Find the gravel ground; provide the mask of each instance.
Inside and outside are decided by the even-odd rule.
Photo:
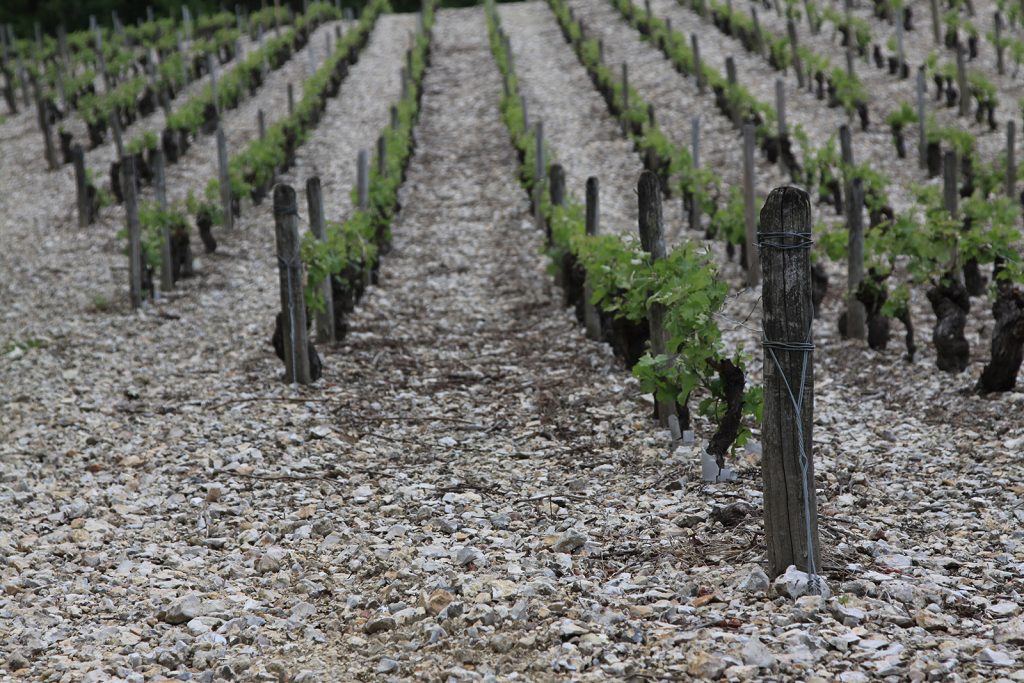
[[[306,178],[319,175],[324,191],[324,207],[327,220],[343,220],[352,207],[351,188],[356,184],[356,160],[359,149],[366,149],[375,155],[376,139],[384,125],[388,123],[390,106],[399,100],[401,92],[400,72],[409,36],[415,33],[416,19],[410,15],[387,15],[381,17],[371,40],[361,53],[360,58],[342,84],[339,96],[329,102],[321,123],[298,153],[295,167],[281,179],[304,192]],[[339,156],[339,150],[357,150],[348,157]],[[306,207],[306,201],[299,200],[300,207]]]
[[[935,371],[927,350],[914,365],[836,338],[830,324],[815,329],[815,453],[826,575],[834,598],[784,596],[761,572],[760,474],[756,449],[736,455],[737,483],[701,484],[695,449],[670,447],[668,435],[652,428],[651,404],[603,346],[586,341],[551,286],[497,107],[501,80],[489,54],[482,9],[440,12],[414,153],[390,252],[341,345],[324,349],[325,376],[311,387],[285,386],[268,341],[278,294],[268,209],[244,211],[240,228],[175,298],[129,313],[121,283],[95,277],[124,261],[99,226],[78,232],[63,200],[74,191],[63,173],[47,174],[31,129],[4,139],[0,163],[0,222],[6,241],[0,264],[0,507],[0,666],[30,680],[525,680],[692,679],[840,681],[1023,681],[1024,467],[1023,391],[982,399],[965,392],[978,368],[952,379]],[[756,290],[731,299],[726,341],[756,349],[759,309]],[[383,122],[360,120],[367,129],[330,144],[344,164]],[[397,73],[402,51],[393,50],[378,56],[382,74]],[[280,116],[282,100],[261,92],[258,99]],[[231,130],[255,125],[241,115],[226,123]],[[633,29],[619,25],[620,42],[634,41]],[[830,298],[824,316],[833,321],[838,301]]]
[[[500,6],[501,21],[511,41],[515,69],[519,78],[520,94],[526,97],[530,121],[543,120],[545,141],[565,170],[567,190],[581,205],[585,203],[585,185],[587,177],[596,176],[599,181],[602,232],[637,233],[635,187],[643,166],[632,146],[622,135],[620,127],[608,112],[606,104],[597,92],[569,44],[565,42],[554,15],[545,3],[530,2]]]

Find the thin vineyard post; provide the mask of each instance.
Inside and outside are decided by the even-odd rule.
[[[1017,171],[1015,157],[1015,120],[1009,119],[1006,125],[1007,130],[1006,175],[1005,185],[1007,197],[1014,199],[1016,194],[1015,187],[1015,180]]]
[[[785,172],[789,170],[786,163],[785,157],[781,152],[781,147],[788,134],[786,121],[785,100],[785,85],[783,79],[776,79],[775,84],[776,105],[778,126],[778,132],[780,149],[779,160],[781,169]]]
[[[172,290],[174,286],[170,229],[165,220],[162,225],[161,248],[161,292],[166,292]],[[163,150],[159,146],[155,151],[154,157],[155,163],[155,175],[154,180],[156,199],[161,212],[167,212],[168,204],[166,189],[166,162]]]
[[[136,186],[136,173],[134,156],[122,157],[123,181],[123,186],[129,243],[129,289],[132,308],[137,310],[142,304],[142,271],[141,230],[138,212],[138,202]]]
[[[557,163],[551,165],[548,170],[548,177],[551,206],[555,207],[561,207],[564,203],[565,191],[565,173],[563,167]],[[557,273],[557,284],[563,287],[564,294],[568,295],[568,290],[564,284],[569,281],[571,274],[563,268],[564,263],[559,263]],[[551,227],[549,222],[546,226],[546,240],[549,245],[552,241]],[[565,303],[568,305],[568,298]]]
[[[115,106],[110,113],[110,125],[114,140],[117,157],[120,159],[124,157],[124,151],[122,139],[122,134],[120,122],[120,113],[119,108]]]
[[[959,166],[956,152],[948,149],[943,155],[943,204],[950,217],[955,219],[958,212],[959,193],[958,188]],[[953,256],[953,265],[952,270],[962,282],[962,274],[958,266],[959,260],[958,249]]]
[[[757,286],[761,278],[759,263],[756,250],[757,235],[756,214],[754,191],[754,151],[755,129],[752,123],[743,124],[743,183],[745,228],[746,240],[746,281],[749,287]]]
[[[918,69],[917,78],[917,86],[916,97],[918,125],[918,147],[919,167],[924,170],[927,166],[927,151],[925,108],[925,68],[923,65]]]
[[[902,10],[902,6],[900,6],[894,18],[896,26],[896,35],[897,55],[899,67],[899,78],[903,79],[903,66],[905,62],[904,39],[904,15]]]
[[[302,266],[300,258],[300,242],[298,230],[298,216],[295,190],[287,185],[279,184],[274,187],[273,201],[281,303],[281,312],[285,362],[285,382],[290,383],[311,384],[310,358],[307,350],[309,345],[306,326],[306,316],[302,278]]]
[[[793,66],[797,76],[798,86],[802,89],[805,85],[805,80],[798,45],[798,38],[796,26],[793,18],[787,19],[787,32],[789,39],[791,49]]]
[[[207,60],[207,68],[210,78],[211,92],[218,121],[220,120],[221,112],[216,71],[216,67],[212,53],[206,54]]]
[[[359,151],[357,158],[357,187],[358,209],[365,212],[369,207],[368,195],[369,157],[369,152],[365,148]]]
[[[386,177],[388,172],[387,163],[387,142],[385,137],[382,135],[378,137],[377,144],[377,171],[379,176]]]
[[[46,160],[50,171],[56,170],[61,166],[58,161],[47,109],[37,81],[33,80],[33,84],[37,110],[38,122],[44,138],[44,147]]]
[[[854,62],[854,45],[855,39],[852,18],[850,0],[844,0],[844,7],[847,29],[847,37],[845,50],[845,54],[848,74],[852,77],[855,77]]]
[[[1004,59],[1004,47],[1002,43],[1002,34],[1003,22],[1001,13],[997,10],[994,15],[994,32],[997,61],[997,71],[999,75],[1003,75],[1005,70]]]
[[[663,231],[660,182],[656,174],[649,171],[643,171],[640,176],[638,187],[639,229],[641,244],[644,251],[649,253],[652,264],[667,257]],[[648,304],[647,309],[650,332],[651,353],[653,357],[664,356],[667,352],[668,339],[664,324],[666,309],[663,303],[653,302]],[[669,416],[675,413],[675,401],[657,400],[658,424],[667,428]]]
[[[623,62],[621,66],[621,78],[622,100],[622,112],[628,112],[630,105],[629,92],[628,63]]]
[[[810,263],[811,231],[811,209],[808,194],[799,188],[789,186],[777,188],[770,193],[761,211],[759,239],[761,264],[766,278],[762,288],[764,368],[764,401],[762,427],[762,464],[765,536],[769,578],[781,575],[791,564],[809,573],[814,585],[821,560],[812,448],[813,410],[813,343],[811,334],[813,315]]]
[[[840,148],[842,167],[842,173],[844,182],[843,189],[844,197],[849,198],[851,191],[851,187],[850,182],[852,169],[854,162],[851,134],[849,127],[844,123],[839,129]],[[849,207],[849,201],[845,204]]]
[[[391,105],[390,110],[390,126],[393,131],[397,131],[400,124],[398,108],[396,105]]]
[[[962,42],[958,42],[956,53],[957,81],[957,86],[959,93],[959,116],[967,116],[970,112],[970,99],[967,88],[967,79],[965,61],[965,50]]]
[[[727,56],[725,62],[727,77],[727,81],[731,87],[735,88],[738,82],[735,62],[733,56]],[[729,98],[732,100],[729,105],[731,116],[734,126],[740,127],[742,123],[741,116],[741,110],[735,99]]]
[[[847,338],[862,340],[866,338],[866,311],[864,306],[856,296],[864,278],[864,239],[863,208],[864,204],[863,181],[860,177],[854,179],[850,184],[848,227],[848,272],[847,295]]]
[[[929,0],[929,3],[931,15],[931,20],[934,40],[936,44],[941,44],[942,42],[940,27],[940,19],[937,0]]]
[[[294,113],[295,106],[294,95],[294,90],[293,85],[290,81],[287,85],[288,116],[292,116]]]
[[[587,236],[594,236],[598,234],[599,228],[599,183],[596,177],[590,176],[586,182],[585,229]],[[596,307],[591,301],[593,294],[591,287],[584,283],[583,306],[584,321],[587,337],[592,340],[599,340],[603,338],[600,316]]]
[[[228,155],[225,135],[222,128],[218,125],[216,135],[220,190],[224,224],[225,229],[229,231],[233,229],[234,225],[232,206],[232,200],[228,162]]]
[[[73,163],[75,176],[78,218],[78,224],[81,229],[90,224],[90,203],[88,195],[86,170],[85,169],[84,154],[81,145],[77,144],[72,148]]]
[[[265,115],[263,110],[259,109],[257,113],[258,135],[260,140],[264,140],[266,136],[266,132]]]
[[[697,82],[698,92],[703,95],[705,91],[705,81],[702,66],[699,47],[698,37],[696,33],[691,34],[691,41],[694,65],[694,69]]]
[[[319,242],[323,243],[327,240],[321,184],[319,177],[314,176],[307,180],[306,189],[310,229]],[[333,343],[335,339],[335,327],[333,297],[331,275],[327,274],[322,284],[323,310],[316,314],[317,336],[318,340],[325,343]]]
[[[543,228],[543,223],[542,202],[545,178],[543,121],[537,121],[535,125],[535,141],[534,190],[534,207],[536,224],[538,228]]]
[[[691,152],[693,167],[695,170],[700,168],[700,115],[691,118]],[[700,222],[701,208],[697,196],[691,193],[689,211],[689,225],[691,230],[696,230],[700,228]]]
[[[764,40],[759,21],[759,19],[756,7],[752,6],[750,9],[751,17],[754,30],[756,52],[761,56],[764,56]]]

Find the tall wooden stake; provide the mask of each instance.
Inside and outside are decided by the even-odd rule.
[[[225,135],[219,124],[216,133],[220,192],[222,204],[224,226],[229,232],[234,226],[234,218],[232,208],[232,198],[230,182],[228,155]]]
[[[139,309],[142,304],[142,272],[141,229],[138,212],[138,206],[136,172],[134,155],[121,158],[123,179],[123,187],[129,243],[129,284],[131,304],[133,309]]]
[[[764,502],[764,523],[769,577],[779,576],[791,565],[814,574],[822,568],[820,548],[812,450],[813,410],[813,346],[810,332],[813,318],[810,269],[811,211],[809,197],[805,191],[792,186],[777,188],[770,193],[760,213],[760,257],[765,279],[762,289],[764,350],[764,408],[762,426],[762,467]]]
[[[857,294],[864,277],[864,236],[863,213],[864,200],[863,191],[863,182],[861,178],[854,178],[850,184],[848,226],[848,272],[847,295],[847,338],[861,340],[866,339],[866,311],[864,306],[857,298]]]
[[[1007,197],[1014,199],[1016,194],[1015,185],[1017,170],[1015,158],[1015,121],[1011,119],[1006,122],[1007,135],[1006,172],[1005,188]]]
[[[926,130],[925,107],[925,67],[921,66],[918,70],[917,77],[916,102],[917,106],[918,128],[918,147],[919,167],[924,170],[927,166],[927,147]]]
[[[84,159],[84,154],[81,145],[76,144],[72,149],[73,163],[75,176],[77,204],[78,222],[79,228],[83,228],[89,225],[90,221],[90,204],[88,196],[87,181]]]
[[[666,258],[666,248],[664,243],[660,182],[656,174],[645,170],[640,176],[638,187],[639,221],[639,232],[643,250],[649,254],[652,263]],[[666,310],[664,303],[649,303],[647,309],[650,332],[651,354],[656,357],[667,353],[668,338],[664,325]],[[660,425],[667,428],[669,416],[675,413],[675,401],[659,401],[657,403],[658,418]]]
[[[752,123],[743,124],[743,188],[745,208],[746,248],[746,283],[752,287],[758,285],[761,278],[759,261],[757,254],[757,236],[756,213],[754,191],[754,151],[755,129]]]
[[[320,243],[326,242],[326,229],[320,178],[315,176],[307,179],[306,188],[310,229]],[[317,337],[320,342],[331,343],[335,341],[335,327],[333,297],[331,278],[329,273],[322,284],[323,310],[316,314]]]
[[[273,200],[280,289],[281,310],[285,363],[285,382],[307,384],[312,382],[308,350],[309,343],[307,333],[300,244],[298,229],[298,216],[295,190],[287,185],[279,184],[274,187]]]
[[[597,235],[599,230],[599,187],[598,178],[591,176],[586,180],[585,228],[586,234],[592,236]],[[599,340],[603,338],[600,316],[596,307],[591,301],[593,292],[589,284],[584,284],[583,305],[584,321],[587,337],[592,340]]]
[[[174,288],[170,227],[165,223],[162,228],[161,251],[161,292],[168,292]],[[166,162],[163,150],[159,146],[155,152],[154,158],[155,164],[155,171],[154,182],[156,198],[161,211],[167,211],[168,203],[166,189]]]

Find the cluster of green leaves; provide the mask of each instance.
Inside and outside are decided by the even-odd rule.
[[[142,202],[139,207],[139,218],[141,230],[141,243],[144,262],[155,270],[159,270],[162,260],[162,249],[165,228],[170,236],[187,233],[188,227],[188,219],[183,211],[171,208],[164,210],[155,202]],[[127,239],[127,230],[122,230],[117,237],[121,239]]]
[[[322,242],[309,232],[304,238],[301,249],[308,285],[305,289],[306,304],[313,310],[322,310],[324,305],[321,285],[329,276],[342,274],[347,270],[358,274],[374,268],[380,247],[390,241],[390,228],[398,203],[398,193],[403,172],[412,153],[413,128],[418,114],[419,91],[425,71],[436,2],[432,0],[424,6],[424,32],[417,35],[414,44],[408,90],[397,106],[397,126],[386,125],[381,133],[385,141],[386,155],[383,162],[385,173],[380,173],[381,160],[377,158],[371,167],[368,183],[368,208],[358,207],[357,190],[353,188],[353,204],[357,207],[344,222],[332,221],[327,223],[326,239]],[[382,1],[367,7],[383,12],[388,5]],[[340,276],[337,281],[346,285],[346,279]],[[362,21],[369,17],[364,13]]]
[[[961,159],[974,156],[975,146],[975,135],[959,126],[939,127],[933,115],[929,115],[926,124],[926,141],[930,143],[935,142],[945,142],[955,151]]]
[[[633,369],[645,389],[660,398],[684,403],[699,386],[708,392],[699,405],[699,413],[717,421],[725,412],[724,388],[714,367],[725,355],[715,313],[720,310],[728,292],[706,252],[690,243],[676,248],[665,259],[653,263],[636,241],[611,234],[586,235],[582,207],[571,199],[561,206],[552,205],[546,189],[540,205],[552,233],[549,251],[555,260],[568,253],[583,267],[592,296],[591,302],[605,313],[635,322],[646,320],[650,305],[661,304],[666,307],[665,327],[669,335],[668,354],[655,357],[647,353]],[[502,115],[513,142],[525,158],[521,176],[527,191],[534,193],[533,162],[534,136],[524,123],[516,78],[499,32],[498,16],[491,4],[487,5],[487,23],[491,48],[508,88],[501,100]],[[558,19],[569,35],[577,37],[579,59],[600,82],[614,85],[615,81],[607,66],[601,63],[595,40],[579,40],[579,25],[570,18],[565,0],[548,0]],[[638,139],[644,144],[653,145],[680,172],[689,168],[689,183],[718,184],[713,172],[694,169],[686,151],[674,148],[656,126],[645,125]],[[761,403],[759,390],[749,390],[744,397],[744,413],[759,420]],[[640,97],[630,94],[631,101],[644,111]],[[743,369],[743,359],[737,354],[730,359]],[[749,433],[744,429],[735,443],[742,444]],[[553,159],[550,154],[545,163],[545,174]],[[622,112],[623,119],[629,115],[629,110]]]
[[[864,51],[871,43],[871,31],[870,26],[867,21],[858,17],[841,12],[832,7],[826,7],[822,12],[823,18],[829,21],[838,29],[842,29],[849,32],[859,50]]]
[[[125,146],[125,151],[131,155],[138,154],[150,150],[156,150],[159,146],[159,137],[154,131],[148,131],[131,139]]]
[[[255,39],[257,36],[256,31],[258,26],[263,26],[265,31],[277,25],[283,25],[289,23],[289,12],[287,6],[268,6],[251,13],[248,18],[251,37]]]
[[[139,101],[147,86],[147,78],[143,76],[138,76],[122,83],[110,91],[104,94],[86,94],[79,101],[79,112],[84,121],[89,124],[94,124],[100,121],[107,121],[115,110],[122,111],[132,110],[138,106]]]
[[[917,114],[912,105],[908,102],[902,102],[899,107],[893,110],[886,118],[886,123],[894,129],[901,129],[910,124],[917,123],[918,119]]]

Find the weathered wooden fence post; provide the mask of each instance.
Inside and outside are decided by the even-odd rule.
[[[295,104],[294,97],[294,90],[293,85],[290,81],[287,85],[288,116],[292,116],[294,113]]]
[[[764,519],[769,577],[779,576],[792,564],[812,575],[813,582],[821,563],[812,451],[813,405],[813,343],[811,333],[813,314],[810,267],[811,227],[811,209],[808,194],[799,188],[789,186],[777,188],[770,193],[761,211],[759,239],[760,257],[765,279],[763,287],[764,408],[762,426],[762,468],[764,500]]]
[[[550,200],[552,207],[559,207],[564,204],[565,196],[565,173],[563,168],[560,164],[554,163],[548,169],[548,183]],[[571,271],[565,268],[565,262],[557,263],[556,278],[556,284],[562,288],[565,295],[565,305],[570,305],[569,292],[566,284],[571,281]],[[546,222],[546,243],[550,245],[553,239],[550,222]]]
[[[81,229],[89,225],[91,221],[91,204],[88,195],[88,191],[87,178],[84,159],[84,153],[80,144],[76,144],[72,149],[73,163],[75,176],[78,218],[78,224]]]
[[[864,277],[864,235],[863,214],[864,200],[862,179],[858,177],[853,179],[850,183],[848,227],[848,272],[847,295],[847,338],[862,340],[866,338],[866,311],[857,294]]]
[[[302,266],[300,258],[300,242],[298,230],[298,216],[295,190],[287,185],[279,184],[274,187],[273,201],[280,288],[282,326],[285,363],[285,382],[307,384],[312,382],[308,349],[309,345],[306,324],[306,315],[302,279]]]
[[[957,87],[959,92],[958,113],[961,117],[969,115],[971,98],[968,92],[965,59],[965,49],[962,42],[958,42],[956,52],[957,82]]]
[[[265,115],[263,110],[259,109],[257,113],[258,135],[260,140],[264,140],[266,135]]]
[[[937,0],[929,0],[934,42],[938,45],[942,45],[942,40],[940,28],[940,19]]]
[[[700,54],[698,37],[696,33],[691,34],[691,42],[694,64],[694,69],[699,93],[703,95],[705,92],[705,83]]]
[[[368,195],[369,187],[369,183],[368,179],[369,173],[369,153],[367,149],[362,149],[358,152],[357,159],[357,187],[358,209],[365,212],[369,207]]]
[[[306,189],[310,229],[320,243],[326,242],[326,231],[321,184],[319,177],[314,176],[307,180]],[[331,343],[335,342],[335,333],[336,327],[334,317],[333,292],[330,273],[322,284],[323,310],[316,314],[317,337],[320,342]]]
[[[728,84],[732,87],[736,87],[738,80],[735,62],[732,56],[725,57],[725,62]],[[735,101],[730,98],[729,109],[730,107],[730,113],[734,126],[739,127],[742,125],[742,113],[740,108]]]
[[[380,177],[386,177],[388,172],[387,163],[387,142],[384,135],[379,135],[377,142],[377,172]]]
[[[901,5],[895,13],[896,15],[894,18],[896,30],[896,39],[898,66],[898,78],[903,79],[905,59],[904,42],[904,17]]]
[[[168,292],[174,288],[170,227],[164,222],[162,229],[161,248],[161,292]],[[166,163],[163,150],[158,147],[155,152],[154,157],[155,167],[154,182],[156,198],[161,211],[166,212],[168,207],[168,203],[166,191]]]
[[[792,61],[797,78],[799,88],[803,88],[805,84],[804,72],[802,66],[801,58],[799,53],[798,40],[796,25],[793,19],[789,18],[787,21],[787,32],[790,44],[792,57]]]
[[[599,185],[598,178],[591,176],[586,180],[585,211],[585,231],[587,235],[592,236],[597,235],[599,230]],[[593,294],[592,290],[588,284],[584,284],[583,299],[583,307],[584,321],[587,337],[592,340],[600,340],[603,336],[600,316],[596,307],[591,301]]]
[[[753,287],[759,283],[761,278],[759,261],[756,248],[757,240],[757,224],[754,191],[754,152],[755,130],[753,123],[743,124],[743,189],[745,208],[745,251],[746,281],[748,286]]]
[[[134,155],[121,158],[121,165],[123,177],[123,187],[129,244],[129,289],[132,308],[137,310],[142,304],[142,273],[141,228],[138,213],[138,206],[135,162]]]
[[[918,125],[918,145],[919,167],[923,169],[927,168],[927,144],[925,110],[925,67],[922,65],[918,70],[917,76],[916,93],[916,98]]]
[[[36,103],[38,123],[43,134],[45,155],[49,170],[54,171],[61,167],[58,160],[48,113],[48,107],[41,93],[40,87],[37,82],[33,80],[34,91]]]
[[[642,171],[638,184],[639,231],[642,249],[649,254],[652,263],[666,258],[666,249],[664,240],[660,182],[656,174],[649,171]],[[664,304],[658,303],[650,303],[647,308],[650,333],[651,354],[655,357],[666,354],[668,341],[664,323],[666,311]],[[656,401],[659,423],[663,427],[668,427],[668,419],[675,411],[675,401]]]
[[[538,228],[544,228],[544,220],[542,208],[542,203],[545,177],[544,148],[543,121],[536,121],[535,126],[534,191],[534,208],[536,224]]]
[[[1006,123],[1007,138],[1006,167],[1006,174],[1005,185],[1007,198],[1015,199],[1015,184],[1017,169],[1015,158],[1015,121],[1011,118]]]
[[[232,207],[232,195],[230,183],[228,155],[225,135],[221,126],[218,124],[216,136],[220,190],[223,214],[223,223],[226,230],[231,231],[234,226],[234,219]]]
[[[994,34],[997,59],[997,71],[999,75],[1003,75],[1005,70],[1004,61],[1004,47],[1002,41],[1002,32],[1003,24],[1001,12],[996,11],[994,15]]]
[[[629,89],[628,66],[627,62],[623,62],[621,66],[621,79],[622,101],[622,108],[623,112],[627,112],[630,106]]]

